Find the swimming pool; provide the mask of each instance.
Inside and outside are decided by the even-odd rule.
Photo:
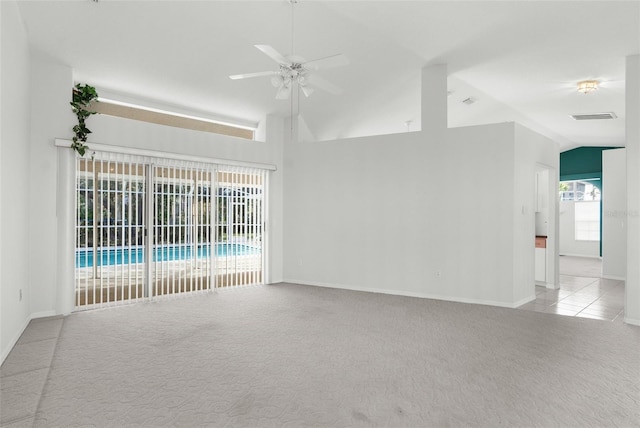
[[[154,262],[161,261],[167,261],[191,259],[192,257],[199,258],[205,258],[210,256],[210,244],[204,245],[176,245],[156,247],[153,250],[152,259]],[[98,266],[133,264],[144,263],[144,247],[133,247],[131,248],[120,248],[98,249],[97,252]],[[215,246],[215,257],[251,255],[257,255],[261,254],[261,249],[248,245],[233,243],[217,243]],[[75,264],[76,268],[94,267],[94,254],[93,249],[76,249]]]

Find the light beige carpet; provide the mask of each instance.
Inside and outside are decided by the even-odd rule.
[[[383,426],[398,427],[461,426],[495,427],[500,426],[638,426],[640,419],[640,327],[494,307],[285,284],[235,290],[75,314],[65,317],[35,418],[36,427],[73,426],[148,426],[303,427]]]

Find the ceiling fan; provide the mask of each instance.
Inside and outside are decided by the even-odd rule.
[[[229,77],[234,80],[267,76],[271,76],[271,82],[276,89],[277,87],[276,99],[287,99],[290,97],[293,85],[297,85],[307,98],[314,92],[314,88],[320,89],[332,94],[337,95],[342,93],[341,88],[314,74],[316,70],[338,67],[347,65],[349,62],[346,56],[342,54],[334,55],[310,61],[305,61],[302,57],[294,55],[285,57],[272,47],[268,45],[255,45],[255,47],[275,61],[279,66],[279,70],[275,71],[267,71],[251,73],[231,75]]]

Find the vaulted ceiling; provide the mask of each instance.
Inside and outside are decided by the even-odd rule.
[[[300,112],[314,138],[320,140],[415,130],[420,128],[420,69],[428,64],[447,63],[449,74],[449,125],[460,126],[516,120],[559,142],[561,150],[586,145],[624,145],[624,102],[625,56],[640,54],[640,1],[302,1],[292,6],[287,0],[267,1],[47,1],[19,1],[20,9],[33,49],[73,68],[75,81],[91,84],[107,93],[243,122],[258,122],[268,114],[289,115],[292,109]],[[277,99],[268,77],[231,81],[230,74],[278,69],[275,63],[253,46],[267,43],[284,54],[291,54],[292,40],[294,53],[309,60],[343,52],[350,60],[349,66],[319,71],[320,76],[344,89],[344,93],[336,96],[317,90],[310,98],[294,97],[294,103]],[[574,121],[569,114],[613,111],[619,118],[606,121]],[[594,78],[602,82],[598,90],[587,95],[576,92],[577,81]],[[471,96],[473,104],[461,103]]]

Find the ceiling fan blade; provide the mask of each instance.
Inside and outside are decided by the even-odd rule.
[[[255,47],[271,58],[279,64],[282,65],[290,65],[290,61],[289,61],[281,54],[272,47],[268,45],[255,45]]]
[[[305,96],[305,97],[309,97],[314,91],[314,89],[309,87],[305,85],[300,84],[300,88]]]
[[[307,80],[309,84],[330,93],[334,95],[339,95],[343,93],[342,89],[335,85],[322,78],[312,74],[312,75],[308,76]]]
[[[349,61],[345,54],[338,54],[310,61],[303,64],[303,67],[310,70],[317,70],[321,68],[323,69],[339,67],[348,65]]]
[[[278,90],[276,94],[276,99],[281,100],[285,100],[289,98],[291,93],[291,86],[290,84],[288,85],[282,85]]]
[[[263,72],[259,72],[242,74],[230,75],[229,78],[233,80],[234,80],[257,77],[266,76],[271,76],[280,74],[279,72],[275,71],[265,71]]]

